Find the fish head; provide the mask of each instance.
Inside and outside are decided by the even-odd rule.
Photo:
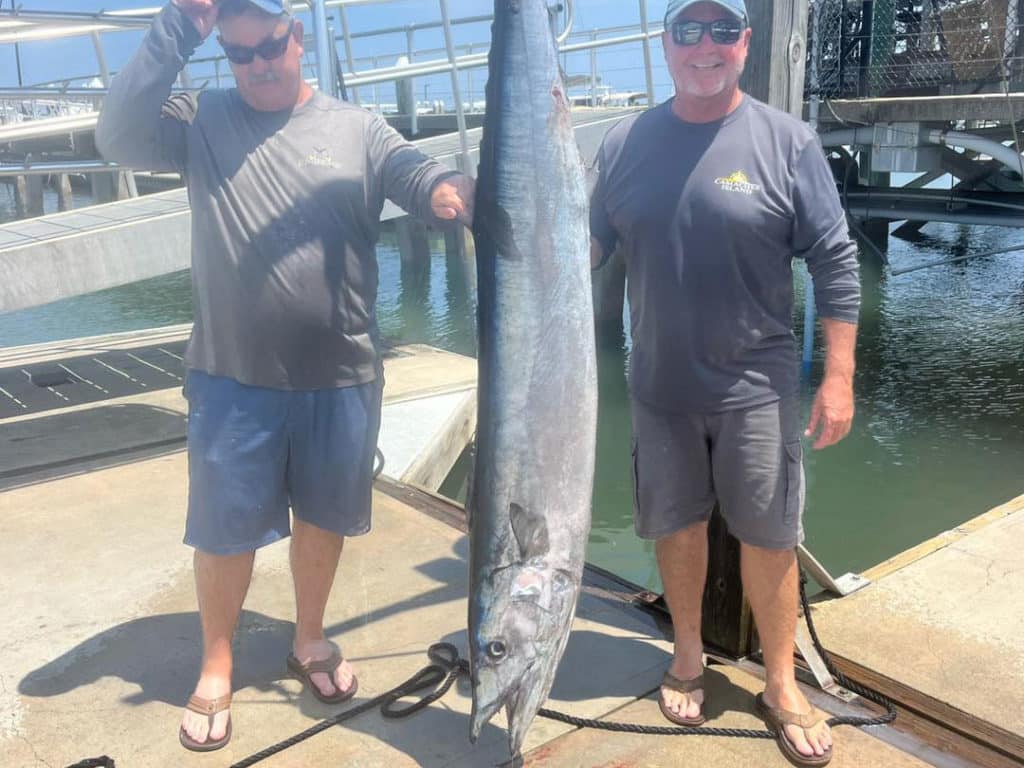
[[[561,654],[568,637],[568,630],[574,611],[579,579],[567,571],[550,567],[541,561],[515,563],[494,572],[479,592],[479,617],[470,641],[473,694],[471,737],[475,742],[485,724],[504,706],[507,714],[511,754],[518,754],[528,728],[549,693]]]

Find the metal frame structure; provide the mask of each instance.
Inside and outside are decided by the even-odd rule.
[[[359,87],[447,73],[451,75],[453,103],[463,157],[467,156],[465,111],[458,75],[461,70],[486,67],[488,54],[483,51],[460,55],[453,42],[452,29],[455,25],[489,21],[493,16],[484,15],[455,19],[450,18],[447,0],[438,0],[439,21],[378,29],[352,34],[348,28],[347,7],[390,3],[396,0],[298,0],[293,5],[311,10],[314,30],[313,39],[317,62],[314,81],[320,89],[337,96],[339,81],[349,88],[354,102],[359,103]],[[100,72],[82,77],[101,78],[104,88],[81,88],[48,85],[19,88],[0,88],[0,99],[16,100],[45,99],[78,99],[99,101],[105,93],[110,77],[100,33],[146,29],[160,8],[150,7],[112,12],[0,11],[0,44],[91,35]],[[662,33],[661,25],[653,29],[647,21],[647,0],[637,0],[641,20],[639,33],[599,37],[599,31],[588,33],[591,39],[575,43],[567,42],[572,32],[575,0],[560,0],[564,4],[552,7],[552,16],[564,7],[567,19],[564,29],[557,36],[561,52],[567,54],[638,42],[643,46],[647,103],[654,102],[654,88],[649,41]],[[406,32],[409,63],[358,71],[352,48],[352,39],[392,34]],[[443,58],[413,63],[416,31],[432,28],[443,30],[445,44]],[[328,25],[327,8],[337,8],[343,32],[336,36]],[[338,64],[337,41],[343,45],[347,71],[341,72]],[[218,73],[222,56],[193,61],[213,63]],[[185,65],[183,84],[195,80]],[[0,174],[11,174],[15,169],[0,166]],[[63,170],[76,170],[74,164],[64,164]],[[77,170],[93,170],[84,166]]]

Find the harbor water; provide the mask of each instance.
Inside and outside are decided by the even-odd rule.
[[[862,267],[863,303],[857,351],[857,413],[851,435],[839,445],[817,453],[806,444],[807,506],[805,521],[808,548],[834,573],[862,570],[1024,492],[1024,251],[935,267],[899,276],[868,266]],[[651,543],[639,541],[633,533],[629,413],[625,375],[629,362],[630,338],[625,337],[600,345],[600,413],[593,525],[588,560],[647,587],[659,588]],[[471,265],[445,255],[443,238],[434,237],[430,262],[419,269],[403,269],[392,230],[387,227],[378,250],[380,273],[378,319],[383,337],[390,343],[417,342],[473,356],[475,349],[475,298]],[[0,347],[181,323],[191,321],[189,275],[179,273],[0,317]],[[960,254],[985,251],[1024,241],[1013,229],[929,224],[920,242],[890,241],[889,258],[900,268]],[[802,392],[805,415],[821,372],[821,340],[817,341],[814,369]],[[456,496],[463,492],[466,467],[463,461],[443,489]],[[802,270],[798,270],[794,324],[799,342],[803,305]],[[0,221],[12,214],[0,187]]]

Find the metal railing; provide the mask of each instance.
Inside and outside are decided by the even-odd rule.
[[[414,62],[414,58],[425,51],[416,52],[415,34],[423,30],[441,28],[450,33],[454,26],[491,21],[492,15],[478,15],[454,19],[390,27],[332,36],[345,48],[346,71],[342,73],[346,83],[352,82],[357,86],[373,85],[398,79],[443,73],[452,70],[451,58]],[[25,87],[0,89],[0,98],[91,98],[104,95],[104,88],[74,87],[70,83],[98,78],[106,82],[114,72],[107,72],[102,44],[92,30],[83,30],[80,34],[92,34],[100,71]],[[136,30],[149,24],[156,9],[149,8],[118,12],[95,13],[45,12],[20,11],[16,14],[0,9],[0,21],[7,19],[30,19],[52,23],[62,20],[68,25],[100,20],[115,30]],[[639,33],[610,37],[605,36],[611,31],[623,31],[631,28],[619,27],[584,32],[591,39],[585,42],[564,44],[572,29],[568,24],[560,36],[562,53],[568,53],[638,42],[643,44],[645,61],[650,59],[649,40],[661,34],[661,26],[653,27],[646,22],[646,0],[638,0],[642,20]],[[372,58],[378,60],[390,58],[384,53],[358,59],[351,53],[351,40],[403,33],[407,34],[407,49],[390,55],[394,58],[404,54],[411,60],[404,70],[400,65],[356,71],[355,62]],[[456,49],[470,47],[482,52],[467,56],[455,56],[454,65],[457,69],[486,66],[488,41],[457,45]],[[195,64],[216,65],[225,61],[223,55],[192,60],[186,67],[187,77],[196,82],[215,79],[217,74],[195,75]],[[327,0],[323,3],[311,2],[316,7],[328,8],[337,7],[343,12],[347,6],[388,3],[396,0]],[[649,65],[645,74],[649,93],[654,92]],[[314,79],[318,73],[318,66],[306,64]],[[565,1],[566,10],[571,10],[574,3]],[[552,13],[556,12],[563,6],[552,6]],[[347,26],[346,18],[341,16],[342,26]],[[310,40],[317,45],[317,35]],[[444,48],[429,52],[445,52]]]
[[[396,0],[312,0],[292,4],[310,8],[314,19],[312,36],[315,64],[307,59],[303,69],[318,87],[336,96],[342,82],[353,102],[360,102],[359,89],[386,83],[410,83],[416,78],[449,74],[451,83],[451,109],[456,119],[462,159],[465,168],[469,152],[465,115],[467,111],[459,80],[459,72],[487,66],[489,41],[455,46],[452,31],[455,26],[492,21],[493,15],[478,15],[452,19],[448,12],[448,0],[438,0],[439,20],[351,33],[345,9],[352,6],[390,3]],[[114,12],[93,13],[10,11],[0,12],[0,20],[18,20],[53,25],[67,31],[75,29],[92,37],[99,72],[62,81],[63,85],[44,84],[22,88],[0,88],[0,100],[23,100],[42,99],[90,102],[98,106],[114,73],[108,69],[102,39],[95,25],[114,31],[145,29],[159,8],[147,8]],[[563,4],[550,7],[553,28],[559,12],[565,10],[565,24],[554,32],[564,54],[591,52],[590,103],[597,104],[596,52],[603,48],[640,43],[643,50],[646,103],[653,104],[655,91],[651,61],[650,40],[662,34],[661,26],[647,23],[647,0],[637,0],[640,26],[611,28],[574,33],[572,28],[577,0],[562,0]],[[393,58],[386,53],[357,59],[352,48],[352,40],[402,33],[406,35],[406,50],[392,54],[394,59],[404,55],[408,62],[380,67],[379,60]],[[220,82],[223,55],[194,60],[185,66],[178,90],[204,86],[212,80]],[[416,52],[416,33],[430,29],[442,29],[445,48]],[[98,79],[105,85],[101,88],[68,87],[73,81]],[[336,7],[342,33],[333,31],[326,10]],[[407,104],[415,133],[418,102]],[[341,71],[338,50],[339,43],[344,52],[345,71]],[[359,61],[372,61],[369,69],[356,69]],[[83,160],[82,170],[94,170],[97,165]],[[61,167],[71,170],[76,164],[65,162]],[[424,53],[441,55],[423,60]],[[213,73],[198,71],[212,67]],[[379,97],[375,95],[376,106],[380,108]]]

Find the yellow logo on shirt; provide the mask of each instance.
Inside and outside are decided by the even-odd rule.
[[[313,151],[305,158],[304,165],[309,166],[316,166],[330,168],[335,167],[333,159],[328,148],[322,147],[314,147]]]
[[[716,178],[714,182],[724,190],[730,192],[739,192],[747,195],[751,195],[761,189],[760,185],[755,184],[750,182],[746,174],[741,170],[737,170],[728,176]]]

